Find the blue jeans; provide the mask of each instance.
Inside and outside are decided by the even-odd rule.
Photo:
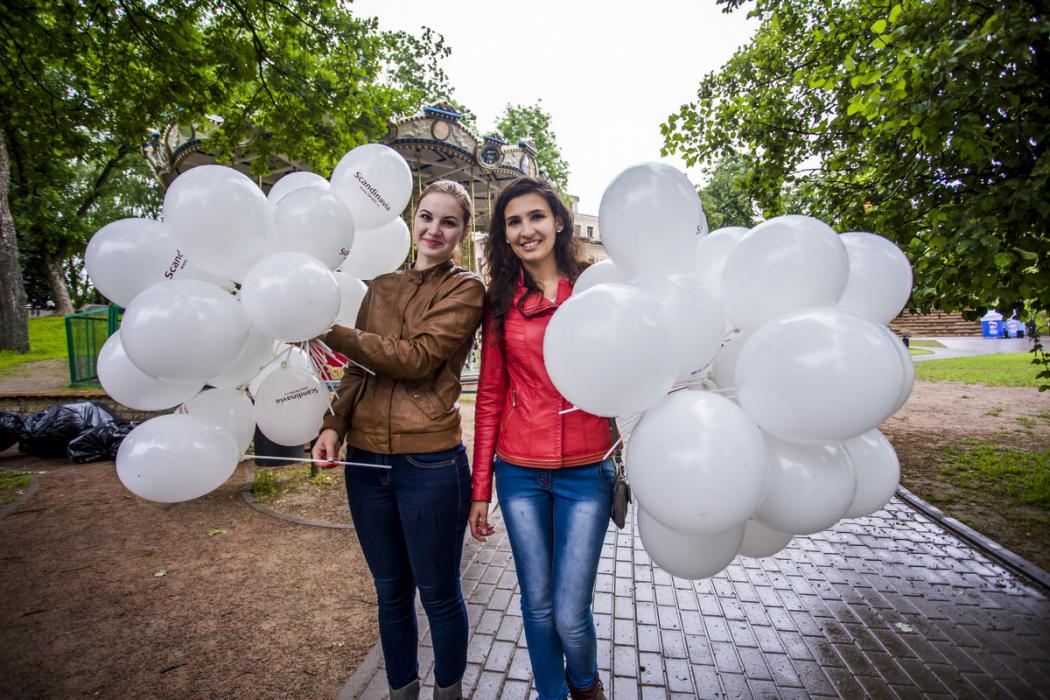
[[[451,450],[418,454],[384,455],[348,447],[348,461],[391,465],[391,470],[347,465],[345,472],[349,504],[359,542],[372,575],[377,593],[380,635],[389,687],[401,688],[418,678],[418,631],[415,603],[416,587],[429,621],[435,659],[435,682],[445,688],[461,679],[465,669],[468,634],[468,619],[460,585],[460,566],[471,493],[470,473],[465,449],[462,444]]]
[[[516,466],[496,458],[495,479],[498,498],[510,541],[520,586],[524,628],[537,691],[541,700],[560,700],[567,696],[566,675],[574,688],[589,688],[597,678],[597,641],[591,610],[592,596],[600,555],[610,518],[611,496],[615,478],[615,468],[611,460],[578,467],[547,469]]]

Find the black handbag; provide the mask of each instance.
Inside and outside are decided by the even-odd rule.
[[[618,529],[623,529],[625,524],[629,505],[632,499],[630,486],[626,478],[619,433],[614,418],[609,418],[614,442],[612,457],[615,466],[616,480],[613,487],[610,517]]]

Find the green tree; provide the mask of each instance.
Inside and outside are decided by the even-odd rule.
[[[441,37],[425,29],[419,36],[379,30],[375,19],[353,17],[347,5],[337,0],[11,0],[0,7],[0,33],[4,40],[0,64],[0,185],[10,176],[10,190],[0,186],[0,238],[5,259],[0,265],[0,347],[26,348],[21,336],[25,324],[24,293],[8,258],[21,246],[42,263],[61,311],[71,306],[66,291],[67,261],[79,254],[99,220],[88,215],[109,196],[114,207],[132,206],[133,166],[148,130],[174,118],[198,125],[210,117],[219,125],[208,131],[209,150],[222,160],[247,151],[259,156],[253,163],[263,169],[270,153],[289,154],[326,173],[345,150],[383,136],[390,118],[412,113],[426,101],[446,95],[448,85],[438,63],[449,53]]]
[[[757,0],[719,0],[729,12],[746,4],[762,23],[754,38],[719,70],[703,77],[694,103],[685,105],[662,126],[666,151],[681,153],[689,163],[710,162],[730,151],[755,154],[743,181],[766,215],[775,215],[800,202],[839,230],[871,230],[899,242],[914,265],[916,284],[910,304],[919,309],[1050,308],[1050,275],[1047,271],[1050,161],[1046,157],[1050,119],[1050,19],[1043,4],[1031,2],[985,3],[974,0]]]
[[[507,105],[497,124],[497,129],[505,140],[513,144],[521,140],[529,142],[537,151],[537,163],[539,168],[546,171],[547,178],[556,189],[564,195],[568,189],[569,165],[561,155],[556,136],[551,127],[551,115],[543,109],[542,100],[533,105]]]
[[[752,228],[756,223],[757,206],[747,190],[746,178],[749,174],[748,159],[740,154],[730,153],[716,163],[714,168],[708,170],[709,182],[700,189],[701,200],[710,230],[733,226]]]

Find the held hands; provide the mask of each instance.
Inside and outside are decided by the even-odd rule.
[[[468,519],[468,525],[472,537],[481,542],[485,542],[488,536],[494,535],[495,527],[489,524],[488,519],[489,502],[485,501],[473,501],[470,508]]]
[[[318,437],[313,446],[311,453],[313,459],[322,460],[320,466],[325,469],[329,469],[337,466],[334,460],[338,459],[338,435],[334,429],[325,429]]]

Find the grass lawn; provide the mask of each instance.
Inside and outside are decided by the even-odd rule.
[[[296,488],[304,482],[309,482],[319,486],[329,486],[334,483],[327,470],[320,470],[316,476],[311,476],[311,464],[305,464],[291,467],[270,468],[260,468],[254,472],[251,488],[251,493],[256,500],[265,503],[271,501],[282,493]]]
[[[30,474],[20,471],[0,470],[0,507],[13,502],[28,488],[31,482],[31,478]]]
[[[1036,376],[1042,366],[1032,364],[1033,355],[1029,353],[1017,353],[1015,354],[1000,354],[926,361],[916,364],[916,377],[921,380],[932,381],[949,381],[992,386],[1019,387],[1039,387],[1041,382]]]
[[[1030,451],[996,445],[990,445],[968,440],[963,446],[943,448],[938,471],[959,486],[1000,496],[1020,504],[1050,510],[1050,450]]]
[[[30,349],[28,353],[22,354],[8,350],[0,350],[0,374],[7,374],[14,368],[24,363],[62,358],[67,358],[68,350],[64,317],[58,316],[29,318],[28,326]]]
[[[910,346],[908,350],[910,355],[924,355],[933,354],[933,351],[919,348],[910,348]]]
[[[909,347],[930,347],[945,348],[946,346],[940,342],[935,340],[923,340],[921,339],[915,340],[914,339],[909,341]]]

